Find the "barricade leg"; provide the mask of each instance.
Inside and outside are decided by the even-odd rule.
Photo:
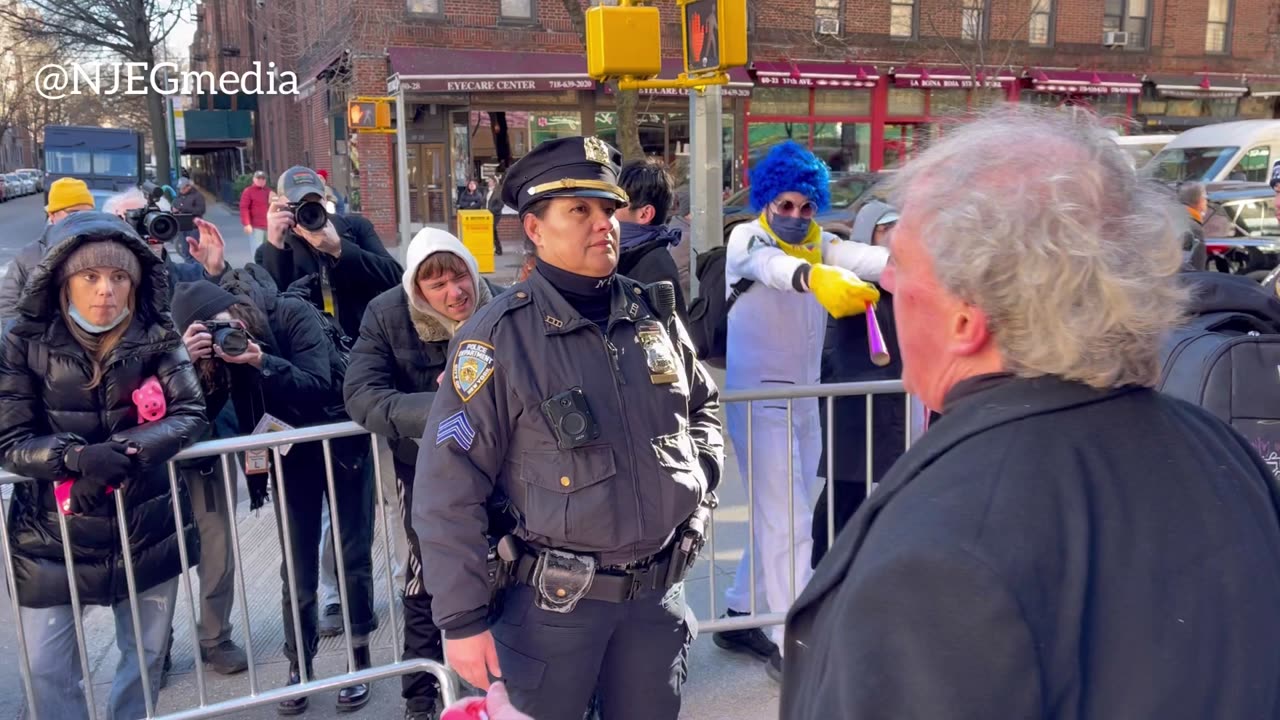
[[[177,600],[179,579],[176,577],[138,594],[136,615],[128,602],[120,603],[113,607],[116,632],[116,643],[120,653],[110,698],[111,716],[117,718],[134,718],[149,717],[147,704],[154,706],[154,698],[158,696],[164,658]],[[140,644],[143,654],[140,659],[137,648]],[[135,643],[135,627],[140,629]]]

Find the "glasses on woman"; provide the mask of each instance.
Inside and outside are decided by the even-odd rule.
[[[774,203],[774,213],[788,216],[797,216],[807,219],[811,219],[816,213],[816,206],[811,202],[806,201],[800,205],[791,200],[783,200]]]

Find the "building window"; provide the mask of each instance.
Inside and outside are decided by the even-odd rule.
[[[890,0],[891,15],[890,20],[890,36],[898,38],[915,38],[916,5],[915,0]]]
[[[1052,27],[1053,11],[1052,0],[1031,0],[1031,7],[1028,28],[1028,42],[1034,46],[1048,46],[1052,44]]]
[[[986,0],[962,0],[961,19],[961,35],[963,40],[970,41],[976,41],[985,38],[986,14]]]
[[[815,0],[815,24],[818,33],[828,35],[840,33],[842,11],[841,13],[842,0]]]
[[[505,19],[532,20],[534,16],[533,0],[500,0],[500,16]]]
[[[1147,33],[1149,17],[1149,0],[1105,0],[1103,32],[1123,31],[1128,34],[1127,47],[1136,48],[1145,48],[1147,44]]]
[[[407,8],[409,13],[429,15],[437,15],[441,13],[440,0],[407,0]]]
[[[1232,0],[1209,0],[1205,48],[1206,52],[1225,54],[1229,49],[1229,40],[1233,5]]]

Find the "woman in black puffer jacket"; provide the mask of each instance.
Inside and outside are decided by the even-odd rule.
[[[40,718],[87,718],[85,702],[77,681],[81,678],[54,485],[71,480],[68,526],[76,587],[81,604],[113,606],[120,655],[110,701],[110,718],[145,717],[141,671],[147,669],[153,702],[157,696],[181,567],[167,462],[205,429],[204,400],[188,354],[167,315],[167,283],[164,266],[132,229],[112,215],[82,211],[51,228],[51,250],[29,278],[18,306],[20,317],[7,328],[0,349],[0,462],[6,470],[36,481],[16,486],[8,522],[20,612],[32,666],[33,702]],[[137,655],[116,503],[118,496],[123,502],[136,588],[145,663]],[[141,421],[132,394],[155,376],[166,400],[165,416],[151,422]],[[184,486],[179,486],[182,522],[190,563],[198,563],[198,538]]]

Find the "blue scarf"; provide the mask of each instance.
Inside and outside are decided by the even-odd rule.
[[[682,233],[677,229],[664,225],[643,225],[627,222],[620,222],[621,233],[620,242],[620,251],[626,251],[655,240],[663,241],[672,246],[678,245],[682,239]]]

